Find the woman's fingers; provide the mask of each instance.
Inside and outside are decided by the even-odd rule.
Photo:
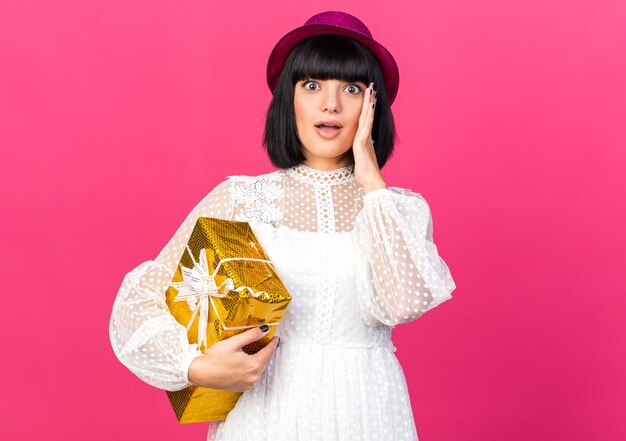
[[[256,353],[250,356],[254,358],[260,363],[261,373],[265,371],[274,352],[279,343],[280,337],[274,336],[270,342]]]
[[[369,137],[370,140],[371,138],[371,133],[373,125],[374,115],[375,111],[376,101],[375,95],[373,87],[370,91],[370,100],[371,104],[368,109],[367,125],[367,130]]]
[[[359,119],[359,130],[364,126],[369,110],[371,107],[371,92],[372,82],[370,85],[366,88],[362,105],[361,113]]]
[[[245,331],[241,333],[216,343],[217,344],[221,343],[231,345],[237,350],[241,350],[242,347],[259,340],[263,338],[267,333],[269,328],[255,327]]]
[[[366,143],[371,139],[371,134],[373,123],[375,109],[374,108],[376,102],[373,91],[373,87],[374,83],[370,83],[370,86],[366,89],[366,93],[363,102],[361,114],[359,120],[359,125],[355,137],[355,141]]]

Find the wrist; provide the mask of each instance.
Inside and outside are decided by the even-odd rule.
[[[204,363],[206,358],[204,354],[193,358],[189,366],[188,373],[188,378],[189,382],[195,386],[200,386],[205,387],[206,379],[205,377],[207,368]]]
[[[384,180],[378,180],[373,182],[365,184],[362,187],[365,193],[365,194],[384,188],[389,188]]]

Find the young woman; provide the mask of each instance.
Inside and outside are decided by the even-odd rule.
[[[387,185],[380,171],[393,151],[395,132],[390,106],[398,90],[398,71],[394,59],[355,16],[331,10],[311,17],[304,25],[286,34],[276,45],[269,58],[267,74],[273,97],[267,114],[264,141],[270,160],[279,170],[256,176],[229,176],[200,201],[156,259],[143,263],[126,275],[114,305],[110,327],[112,345],[120,361],[145,382],[165,390],[179,390],[192,384],[244,392],[225,421],[210,424],[208,440],[418,440],[406,384],[391,338],[392,326],[411,321],[449,298],[456,286],[434,243],[430,208],[420,193]],[[163,297],[198,216],[248,221],[293,298],[270,344],[257,354],[247,355],[240,347],[263,337],[267,331],[258,327],[211,346],[204,355],[188,342],[186,330],[169,313]]]

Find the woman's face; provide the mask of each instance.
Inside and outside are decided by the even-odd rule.
[[[322,80],[306,79],[296,83],[294,93],[294,106],[298,136],[303,146],[303,153],[306,158],[304,165],[323,170],[337,169],[337,159],[352,147],[362,109],[364,96],[367,85],[361,82],[346,82],[333,79],[329,80]],[[319,126],[323,122],[338,125],[338,128]]]

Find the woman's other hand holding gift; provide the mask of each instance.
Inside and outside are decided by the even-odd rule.
[[[251,389],[266,369],[279,341],[280,337],[275,337],[264,347],[255,354],[249,355],[241,349],[245,346],[259,340],[267,335],[267,329],[265,333],[260,327],[256,327],[211,345],[205,354],[195,358],[190,365],[188,374],[189,380],[193,385],[209,388],[241,392]]]

